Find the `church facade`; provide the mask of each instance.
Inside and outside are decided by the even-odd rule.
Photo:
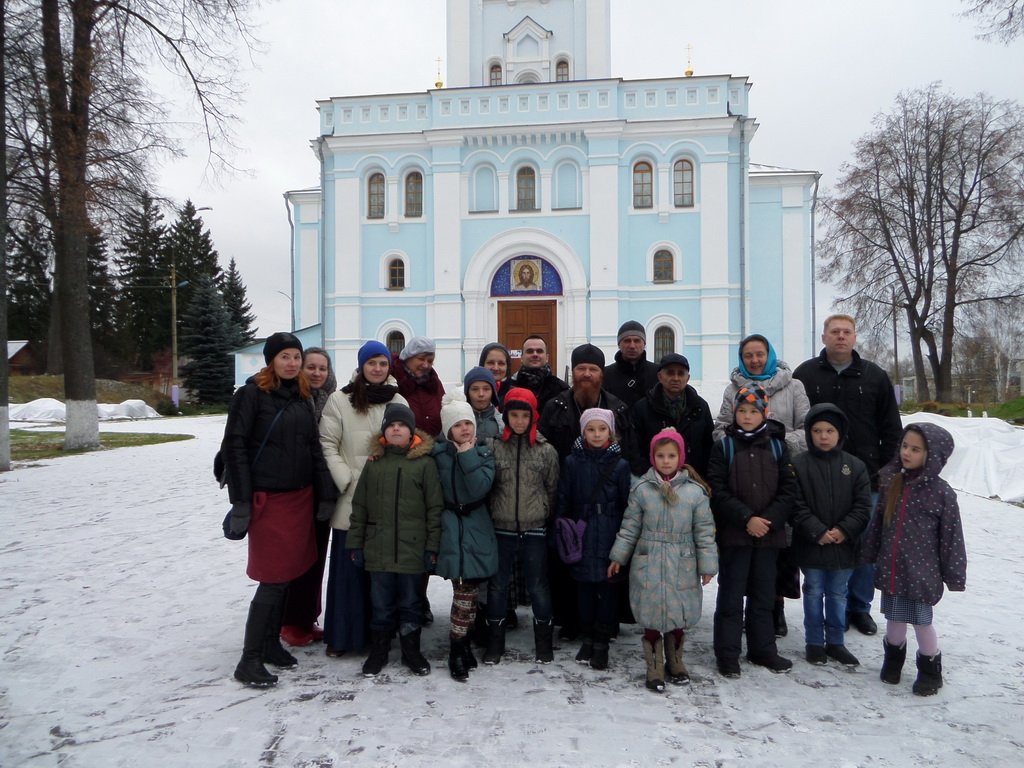
[[[356,350],[366,339],[379,339],[397,351],[414,334],[436,339],[438,373],[453,382],[475,363],[484,344],[498,340],[517,353],[527,333],[546,337],[555,373],[564,375],[571,349],[587,340],[603,348],[611,362],[620,323],[634,319],[646,326],[649,360],[673,350],[687,355],[695,384],[722,385],[735,362],[737,341],[750,331],[764,333],[787,360],[803,360],[811,350],[813,216],[818,174],[753,164],[749,152],[758,125],[749,110],[750,83],[745,76],[709,75],[626,80],[610,76],[610,0],[448,0],[447,82],[428,92],[339,97],[318,102],[319,134],[311,145],[321,169],[319,188],[286,192],[292,230],[293,324],[306,343],[319,343],[332,353],[341,380],[354,367]]]

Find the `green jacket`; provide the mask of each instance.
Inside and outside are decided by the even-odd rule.
[[[425,432],[418,431],[409,450],[386,447],[375,438],[369,453],[370,457],[361,473],[352,502],[351,526],[346,539],[346,548],[364,550],[365,569],[369,571],[411,574],[424,572],[424,552],[437,553],[440,544],[441,516],[443,497],[435,462],[430,457],[433,441]]]

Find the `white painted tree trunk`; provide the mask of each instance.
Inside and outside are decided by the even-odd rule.
[[[99,447],[98,426],[98,412],[96,400],[82,401],[67,400],[66,405],[66,413],[64,450],[75,450]]]

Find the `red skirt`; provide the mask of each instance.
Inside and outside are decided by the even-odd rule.
[[[300,490],[285,492],[254,492],[252,499],[252,515],[248,533],[248,554],[247,575],[255,581],[270,583],[286,583],[303,574],[316,560],[316,549],[313,506],[314,498],[312,485]]]

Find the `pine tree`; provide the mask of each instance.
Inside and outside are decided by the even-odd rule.
[[[236,346],[241,346],[251,343],[255,337],[254,324],[257,318],[252,312],[252,305],[247,299],[246,287],[237,268],[235,258],[231,257],[227,271],[222,276],[221,287],[224,300],[233,322],[239,330],[239,336],[236,342]]]
[[[184,383],[193,401],[206,404],[228,402],[233,392],[234,374],[234,359],[232,354],[239,331],[231,320],[229,311],[215,282],[209,276],[202,276],[193,288],[191,302],[183,319],[182,350],[190,358],[184,366]]]
[[[214,248],[209,230],[204,229],[204,224],[191,200],[186,200],[168,234],[167,247],[179,282],[178,299],[179,307],[189,307],[194,293],[202,277],[208,277],[216,282],[220,282],[222,272],[218,262],[218,253]]]
[[[26,339],[38,348],[44,348],[47,343],[50,319],[50,309],[52,298],[52,249],[45,230],[37,219],[32,218],[11,231],[8,238],[7,288],[8,304],[8,338],[13,339]]]
[[[170,318],[170,262],[166,242],[166,228],[162,223],[163,217],[150,196],[144,195],[139,210],[126,213],[126,231],[116,258],[122,290],[121,311],[132,346],[135,364],[143,370],[152,370],[154,353],[171,345]]]
[[[119,321],[120,307],[120,292],[111,273],[106,237],[95,231],[89,235],[88,274],[90,308],[89,315],[97,375],[115,378],[125,366],[125,337],[122,332],[123,324]]]

